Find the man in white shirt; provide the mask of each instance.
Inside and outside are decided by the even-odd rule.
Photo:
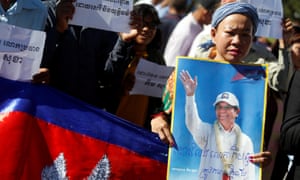
[[[195,10],[186,15],[182,20],[178,22],[178,23],[171,34],[168,41],[164,52],[164,56],[167,66],[176,66],[176,56],[187,56],[189,52],[194,39],[197,35],[199,33],[203,30],[203,25],[210,24],[211,22],[212,15],[216,7],[218,6],[219,0],[198,0],[195,6],[196,6]]]
[[[197,145],[201,148],[202,152],[199,170],[199,179],[255,179],[255,166],[251,161],[251,156],[254,152],[253,144],[249,136],[243,133],[239,126],[235,121],[240,111],[239,102],[235,95],[230,92],[224,92],[218,95],[214,103],[215,110],[217,119],[214,124],[207,123],[202,121],[198,114],[198,112],[194,94],[197,84],[196,79],[192,79],[187,71],[182,71],[180,74],[180,79],[185,89],[186,95],[186,103],[185,108],[186,118],[185,122],[188,129]]]

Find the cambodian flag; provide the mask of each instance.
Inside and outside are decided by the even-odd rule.
[[[35,85],[30,83],[13,81],[0,78],[0,175],[1,179],[73,179],[99,179],[104,180],[108,179],[145,180],[153,180],[166,179],[168,147],[161,142],[156,135],[108,113],[92,107],[78,100],[49,87],[45,85]]]

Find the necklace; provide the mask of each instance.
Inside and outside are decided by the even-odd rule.
[[[230,180],[230,168],[234,161],[237,156],[237,152],[239,151],[241,143],[241,130],[238,126],[234,126],[234,128],[233,130],[236,135],[236,142],[235,146],[236,148],[228,158],[225,158],[224,151],[222,143],[224,141],[221,141],[220,136],[221,130],[220,132],[221,126],[217,121],[214,124],[215,135],[216,139],[217,149],[220,154],[222,163],[223,163],[223,174],[222,179],[225,180]]]

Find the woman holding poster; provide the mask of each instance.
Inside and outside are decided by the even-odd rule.
[[[212,19],[212,25],[211,34],[212,40],[215,45],[216,49],[216,53],[215,60],[219,60],[226,61],[232,63],[240,63],[243,58],[248,54],[259,21],[257,13],[254,7],[247,3],[234,2],[225,4],[218,8],[215,12]],[[163,113],[159,113],[154,115],[151,123],[152,127],[152,131],[158,133],[159,137],[165,142],[170,144],[172,147],[175,143],[170,132],[169,127],[166,120],[172,110],[172,105],[174,94],[174,81],[168,81],[166,88],[168,92],[165,96],[164,102],[166,101],[170,102],[170,106],[164,106],[170,108],[164,109]],[[260,163],[263,165],[267,165],[270,161],[270,152],[259,152],[261,153],[254,154],[251,159],[251,162],[256,163]]]

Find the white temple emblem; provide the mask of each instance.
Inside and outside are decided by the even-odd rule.
[[[63,152],[62,154],[61,152],[58,157],[54,160],[54,162],[52,166],[47,166],[42,170],[41,179],[44,180],[67,180],[68,178],[66,176],[66,163]]]
[[[98,162],[96,166],[93,170],[88,178],[88,180],[108,180],[110,175],[110,164],[109,160],[105,154],[99,162]]]
[[[42,170],[41,177],[42,180],[68,180],[68,177],[65,175],[67,174],[66,161],[63,153],[60,153],[51,166],[47,166]],[[110,163],[108,158],[105,154],[99,161],[96,165],[87,179],[90,180],[108,180],[111,172]]]

